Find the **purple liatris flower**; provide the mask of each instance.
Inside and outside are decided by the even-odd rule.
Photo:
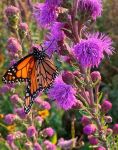
[[[41,3],[37,3],[34,7],[34,16],[36,21],[38,25],[44,28],[50,25],[55,21],[57,17],[56,10],[55,6],[51,5],[50,7],[48,4]]]
[[[85,19],[89,19],[90,17],[95,20],[96,20],[96,18],[101,16],[102,8],[102,1],[100,0],[79,0],[78,6],[78,10],[80,14],[81,15],[85,17],[87,18]]]
[[[49,128],[44,129],[42,133],[45,135],[43,136],[49,136],[50,137],[54,135],[54,131],[51,127],[47,127]]]
[[[42,150],[42,148],[40,144],[39,143],[35,143],[34,146],[33,150]]]
[[[8,125],[12,124],[16,117],[16,115],[12,114],[8,114],[5,116],[5,120],[4,120],[6,124],[10,124]]]
[[[46,150],[56,150],[56,146],[49,141],[47,140],[45,140],[44,143]]]
[[[7,42],[7,48],[8,50],[10,55],[13,56],[19,51],[22,51],[22,48],[20,44],[17,39],[16,39],[12,37],[10,37]]]
[[[15,111],[18,116],[22,119],[25,119],[27,115],[25,113],[23,108],[16,108]]]
[[[28,126],[27,133],[28,138],[29,137],[33,137],[37,132],[35,127],[34,126],[30,126],[29,128]]]
[[[74,88],[70,85],[68,85],[65,83],[63,81],[61,76],[60,76],[56,78],[54,83],[52,87],[49,91],[49,97],[56,100],[59,106],[64,109],[67,110],[71,108],[72,108],[73,105],[76,104],[76,98],[75,96],[76,92]]]
[[[63,0],[45,0],[45,3],[49,5],[59,6]]]
[[[106,148],[102,146],[100,146],[95,150],[106,150]]]
[[[84,134],[85,134],[89,135],[94,133],[96,130],[96,126],[93,124],[90,124],[86,125],[83,129]]]
[[[3,85],[0,89],[0,93],[3,94],[9,91],[10,89],[9,85]]]
[[[113,51],[112,43],[111,39],[107,36],[104,35],[104,34],[94,33],[96,34],[91,34],[87,35],[87,40],[84,40],[86,39],[80,41],[80,43],[76,44],[74,47],[73,51],[76,58],[79,63],[84,67],[94,67],[94,66],[98,67],[98,66],[103,58],[104,58],[104,53],[108,54],[106,55],[111,55]]]

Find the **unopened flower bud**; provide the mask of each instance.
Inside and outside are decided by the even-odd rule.
[[[115,124],[113,127],[113,134],[118,135],[118,124]]]
[[[13,104],[14,104],[18,103],[19,99],[19,96],[16,94],[15,94],[11,96],[10,99]]]
[[[111,135],[113,132],[114,131],[110,128],[109,127],[106,131],[107,136],[108,135]]]
[[[85,126],[91,123],[90,117],[89,119],[88,117],[84,115],[83,117],[82,115],[81,122],[83,126]]]
[[[105,116],[105,119],[106,123],[111,123],[112,121],[112,117],[110,116]]]
[[[33,150],[42,150],[42,148],[40,144],[39,143],[35,143],[34,146]]]
[[[90,135],[88,136],[89,142],[91,145],[97,145],[98,143],[98,139],[92,135]]]
[[[19,34],[21,38],[25,38],[28,32],[28,27],[27,23],[20,23],[19,28]]]
[[[93,124],[89,124],[87,125],[83,128],[83,130],[84,134],[89,135],[95,133],[96,129],[96,126]]]
[[[93,71],[91,74],[92,81],[95,82],[98,80],[99,81],[101,81],[101,77],[100,72],[96,71]]]
[[[112,103],[110,101],[106,100],[104,100],[101,106],[101,108],[102,112],[107,113],[108,113],[108,112],[112,107]]]
[[[6,15],[8,19],[8,26],[12,29],[17,29],[17,28],[20,18],[19,12],[20,12],[18,8],[14,6],[10,5],[12,6],[8,6],[5,10]]]
[[[28,138],[29,137],[33,137],[36,133],[37,132],[35,127],[34,126],[30,126],[29,128],[28,126],[27,133]]]
[[[102,146],[100,146],[95,150],[106,150],[106,148]]]
[[[73,84],[74,82],[74,78],[73,74],[69,71],[64,71],[62,75],[62,77],[63,81],[67,84]]]
[[[74,104],[72,108],[75,109],[81,109],[83,107],[83,103],[79,100],[77,100],[75,104]]]
[[[7,114],[5,117],[5,123],[10,125],[11,124],[12,124],[16,117],[16,115],[12,114]]]

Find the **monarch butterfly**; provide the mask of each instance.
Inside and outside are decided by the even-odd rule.
[[[22,82],[27,81],[27,83],[28,83],[26,88],[25,99],[24,110],[26,114],[30,111],[32,105],[34,100],[37,96],[40,91],[42,91],[46,90],[50,87],[54,80],[57,74],[57,69],[50,58],[47,56],[44,50],[40,51],[37,47],[33,47],[33,53],[30,54],[26,56],[13,65],[11,68],[9,68],[3,77],[3,82],[6,83]]]

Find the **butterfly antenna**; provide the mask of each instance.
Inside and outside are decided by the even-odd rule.
[[[52,45],[55,40],[54,38],[51,43],[49,45],[45,50],[46,50]]]

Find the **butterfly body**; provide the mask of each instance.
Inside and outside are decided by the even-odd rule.
[[[51,59],[46,55],[44,50],[40,51],[38,48],[34,47],[33,49],[33,53],[30,54],[26,56],[20,60],[16,63],[10,68],[8,70],[3,77],[3,82],[6,83],[22,82],[27,81],[27,85],[25,97],[25,111],[27,114],[30,110],[34,100],[37,96],[40,91],[42,91],[46,90],[50,87],[54,80],[57,74],[57,70]]]

